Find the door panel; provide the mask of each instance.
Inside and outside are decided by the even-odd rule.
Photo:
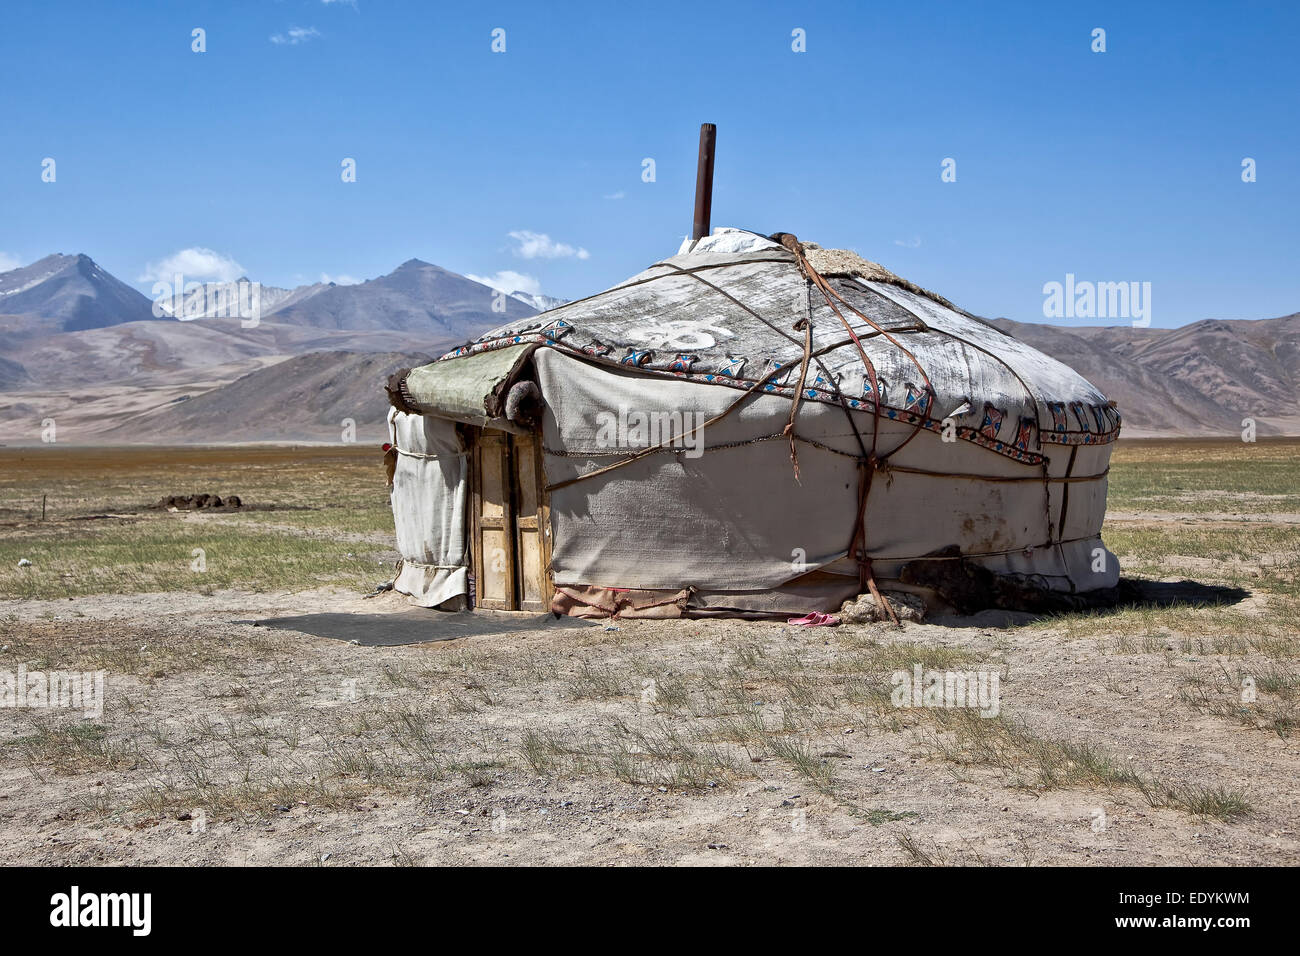
[[[531,436],[511,436],[512,440],[517,493],[517,509],[515,522],[516,540],[516,557],[519,567],[518,592],[521,609],[542,611],[549,607],[550,596],[547,585],[540,503],[541,491],[539,484],[539,451],[536,440]]]
[[[509,476],[509,445],[503,433],[481,430],[474,444],[474,515],[472,548],[476,583],[476,600],[478,606],[495,609],[515,609],[511,502]]]
[[[510,565],[507,533],[503,530],[484,529],[481,537],[484,556],[484,567],[482,576],[477,579],[481,583],[478,591],[480,606],[502,609],[510,609],[514,607],[512,572]]]
[[[484,518],[503,519],[508,511],[509,502],[505,477],[508,473],[508,446],[503,437],[493,433],[487,433],[480,441],[481,453],[483,509],[481,513]]]

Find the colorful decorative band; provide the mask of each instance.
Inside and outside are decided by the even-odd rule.
[[[1044,457],[1031,449],[1042,444],[1083,445],[1111,443],[1117,439],[1122,420],[1113,405],[1046,402],[1052,420],[1051,429],[1040,429],[1037,419],[1024,416],[1009,424],[1006,410],[985,402],[980,426],[953,425],[932,417],[934,394],[930,388],[906,381],[891,405],[891,385],[883,376],[877,376],[875,387],[869,379],[865,380],[861,396],[844,398],[850,409],[874,413],[878,400],[881,417],[965,440],[1026,464],[1040,465]],[[788,383],[800,363],[765,362],[757,379],[741,378],[747,359],[727,355],[713,372],[694,369],[700,356],[675,352],[664,367],[654,367],[655,351],[626,347],[623,355],[616,355],[611,347],[594,340],[581,348],[561,340],[572,328],[558,318],[542,328],[472,343],[447,352],[435,361],[443,361],[535,341],[588,361],[633,368],[650,373],[749,391],[766,378],[761,390],[769,394],[794,398],[798,387]],[[810,382],[804,382],[804,399],[838,405],[841,395],[819,374]]]

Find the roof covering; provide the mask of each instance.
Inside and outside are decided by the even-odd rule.
[[[503,394],[524,361],[537,346],[533,344],[518,344],[475,353],[458,362],[438,362],[412,369],[403,379],[400,386],[403,397],[411,407],[430,410],[440,417],[479,426],[491,424],[501,427]]]
[[[621,366],[649,376],[662,376],[836,404],[905,422],[979,444],[997,453],[1031,463],[1041,460],[1041,443],[1092,444],[1113,441],[1120,427],[1120,415],[1102,393],[1071,369],[889,271],[850,252],[802,244],[803,254],[839,298],[837,313],[826,296],[801,271],[796,254],[775,240],[742,230],[720,229],[713,236],[684,244],[680,252],[604,292],[498,328],[412,373],[411,378],[444,372],[439,366],[500,349],[531,345],[550,347],[592,363]],[[805,349],[805,319],[810,325],[811,361],[799,393]],[[442,400],[430,390],[429,407]],[[862,359],[865,352],[875,380]]]

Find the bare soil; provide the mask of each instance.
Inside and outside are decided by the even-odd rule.
[[[902,864],[907,863],[1261,865],[1300,862],[1297,741],[1198,714],[1179,700],[1178,674],[1191,664],[1174,651],[1119,653],[1112,637],[1069,638],[1052,629],[847,626],[832,630],[730,621],[671,622],[627,621],[583,631],[535,632],[395,648],[367,648],[234,622],[239,619],[324,610],[403,610],[406,602],[326,590],[301,594],[159,594],[0,604],[6,643],[18,641],[76,658],[86,645],[140,646],[134,673],[110,673],[105,724],[145,753],[96,765],[93,756],[61,773],[15,751],[12,741],[33,734],[21,711],[0,712],[0,731],[8,743],[0,773],[0,862],[8,864],[523,864]],[[872,643],[958,651],[1003,670],[1003,705],[1044,737],[1083,741],[1171,786],[1230,785],[1248,797],[1251,812],[1229,822],[1151,803],[1126,786],[1045,787],[976,761],[964,766],[937,752],[924,719],[894,727],[864,711],[818,709],[827,722],[806,732],[813,760],[830,767],[826,785],[760,748],[701,786],[628,782],[594,768],[559,767],[540,774],[520,755],[527,735],[622,724],[655,732],[660,723],[688,727],[696,717],[643,702],[643,680],[677,674],[687,684],[731,659],[782,661],[774,671],[751,665],[759,710],[778,710],[762,691],[793,654],[813,673]],[[340,766],[330,752],[348,743],[350,729],[411,708],[429,713],[447,763],[483,764],[420,779],[367,782],[360,763],[353,778],[324,783]],[[205,808],[206,780],[238,780],[247,771],[255,784],[231,806]],[[574,677],[607,666],[615,683],[595,697],[579,695]],[[201,649],[195,667],[173,658],[178,639]],[[269,760],[245,759],[248,748],[269,745]],[[178,770],[189,755],[202,753],[204,766]],[[276,775],[302,783],[279,792]],[[149,793],[180,801],[157,806]]]

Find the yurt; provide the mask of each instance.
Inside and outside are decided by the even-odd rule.
[[[932,608],[1051,607],[1114,592],[1120,567],[1101,542],[1110,451],[1121,426],[1114,404],[1073,370],[852,251],[823,249],[789,234],[699,228],[672,256],[602,293],[496,329],[428,364],[393,376],[389,383],[392,499],[402,564],[394,586],[423,606],[543,611],[595,617],[779,616],[837,611],[844,601],[868,594],[890,613],[888,593],[909,592]]]

